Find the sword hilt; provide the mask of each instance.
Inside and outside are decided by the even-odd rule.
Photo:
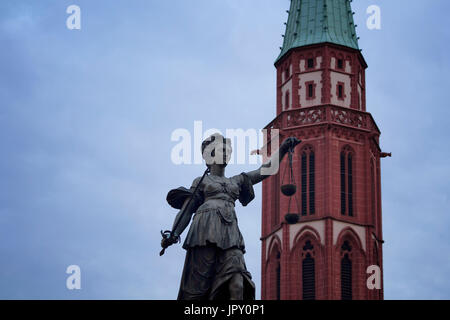
[[[161,235],[163,239],[163,240],[167,240],[170,236],[171,234],[171,232],[167,230],[163,232],[161,229],[160,233],[161,231]],[[162,247],[164,248],[161,250],[159,255],[161,256],[165,253],[165,249],[169,246],[167,245]]]
[[[173,242],[169,244],[167,243],[161,246],[164,248],[160,251],[160,256],[161,256],[165,253],[165,249],[169,247],[172,244],[178,242],[180,242],[180,237],[177,236],[175,239],[177,241],[171,241]],[[168,230],[164,231],[164,233],[161,229],[161,233],[163,240],[166,240],[172,238],[172,232]]]

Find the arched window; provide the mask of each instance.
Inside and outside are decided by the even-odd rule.
[[[270,246],[269,244],[269,251],[267,263],[266,268],[267,271],[268,291],[266,291],[267,298],[270,300],[280,300],[281,296],[281,256],[280,243],[278,240],[274,240]]]
[[[372,158],[370,161],[370,178],[371,198],[371,219],[376,219],[376,207],[375,188],[375,178],[374,161]]]
[[[341,199],[341,214],[343,215],[354,216],[353,197],[354,192],[353,188],[354,174],[353,176],[354,159],[352,150],[348,147],[345,147],[340,155],[340,161]]]
[[[270,223],[271,230],[273,230],[273,228],[277,227],[280,222],[280,209],[278,205],[280,202],[280,180],[281,178],[279,173],[275,175],[273,175],[268,179],[273,181],[269,182],[272,184],[272,196],[274,200],[272,202],[270,215],[269,215],[268,219]]]
[[[302,150],[301,154],[301,207],[302,215],[305,216],[309,213],[311,215],[315,213],[315,155],[313,150],[311,146],[307,146]]]
[[[315,263],[314,254],[313,250],[314,248],[310,241],[308,240],[303,248],[302,274],[302,296],[303,300],[314,300],[316,296],[315,287]]]
[[[277,255],[276,270],[276,300],[280,300],[281,296],[281,269],[280,258],[280,254],[278,251]]]
[[[347,164],[348,172],[348,186],[347,190],[348,194],[348,214],[349,216],[353,216],[353,161],[351,152],[348,155],[348,166]]]
[[[343,152],[341,152],[340,159],[340,169],[341,189],[341,214],[344,215],[345,215],[346,211],[346,192],[345,173],[345,153]]]
[[[307,153],[303,151],[302,155],[301,166],[301,195],[302,211],[302,215],[307,215]]]
[[[352,286],[352,262],[350,256],[352,248],[348,242],[349,241],[345,241],[341,248],[342,252],[341,265],[341,300],[352,300],[353,293]]]
[[[315,212],[315,156],[314,152],[311,151],[309,157],[309,210],[310,214],[314,214]]]
[[[374,241],[373,254],[373,260],[375,263],[375,264],[379,266],[380,265],[378,251],[378,245],[377,241]]]

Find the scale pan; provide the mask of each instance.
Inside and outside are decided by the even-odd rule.
[[[296,185],[292,184],[286,184],[281,186],[281,191],[284,195],[289,197],[295,194],[296,192]]]
[[[300,217],[299,214],[293,213],[289,213],[285,215],[285,219],[288,224],[295,224],[299,221]]]

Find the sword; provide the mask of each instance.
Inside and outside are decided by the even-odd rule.
[[[191,196],[187,204],[184,208],[183,210],[186,210],[189,206],[193,200],[199,188],[199,187],[206,175],[210,173],[210,169],[208,168],[207,168],[204,173]],[[170,230],[162,231],[161,229],[161,235],[163,239],[164,240],[169,239],[177,228],[181,219],[178,219],[174,225],[171,232]],[[169,246],[170,245],[165,245],[167,246],[163,246],[163,248],[160,252],[159,254],[160,256],[164,255],[165,251]],[[180,239],[178,239],[179,243]]]

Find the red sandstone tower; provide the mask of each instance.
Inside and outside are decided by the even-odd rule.
[[[380,132],[371,114],[366,111],[365,84],[365,70],[367,66],[359,48],[349,0],[292,0],[281,54],[275,62],[277,73],[277,108],[276,117],[265,129],[280,129],[280,141],[289,136],[295,136],[303,141],[294,153],[293,170],[297,186],[296,200],[291,203],[291,212],[299,213],[301,219],[295,224],[287,224],[284,217],[288,210],[289,199],[279,191],[287,159],[283,160],[278,174],[263,181],[262,238],[262,299],[383,299],[383,289],[368,290],[366,282],[370,275],[366,273],[367,267],[377,265],[382,269],[382,230],[381,207],[380,160],[383,155],[379,145]]]

